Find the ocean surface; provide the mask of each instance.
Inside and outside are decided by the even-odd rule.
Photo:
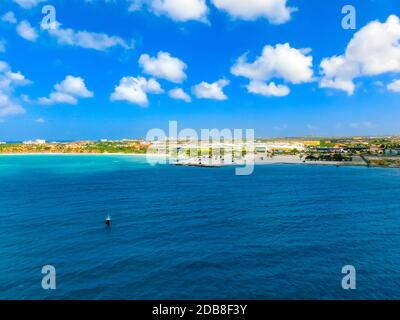
[[[235,176],[233,167],[214,169],[147,165],[145,157],[117,156],[0,156],[0,299],[400,299],[400,170],[357,167],[336,167],[285,165],[257,166],[252,176]],[[57,272],[57,290],[43,291],[41,270],[44,265],[53,265]],[[342,289],[342,268],[352,264],[357,270],[357,290],[347,291]],[[112,216],[112,227],[107,229],[103,221],[108,213]]]

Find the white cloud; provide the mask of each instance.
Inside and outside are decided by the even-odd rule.
[[[151,57],[147,54],[140,55],[139,64],[143,69],[144,73],[151,75],[157,78],[165,79],[175,83],[179,83],[183,82],[186,78],[185,70],[187,66],[184,62],[177,58],[171,56],[170,53],[161,51],[157,53],[157,57]]]
[[[291,19],[291,13],[298,9],[287,6],[287,0],[211,0],[211,3],[218,9],[226,12],[234,18],[246,20],[254,20],[260,18],[268,19],[270,23],[277,24],[281,24],[287,22]],[[129,11],[136,11],[141,10],[144,6],[148,7],[151,11],[157,15],[165,15],[176,21],[182,22],[191,20],[195,20],[207,23],[207,15],[209,10],[207,6],[206,0],[127,0],[130,4]]]
[[[38,37],[38,35],[34,27],[32,27],[30,23],[28,21],[24,20],[19,23],[16,29],[18,34],[23,38],[29,41],[35,42]]]
[[[26,20],[22,20],[19,24],[14,12],[10,11],[8,12],[2,16],[1,20],[7,23],[12,24],[17,24],[16,29],[17,34],[26,40],[34,42],[38,39],[38,34],[35,28]]]
[[[388,90],[393,92],[400,93],[400,80],[395,80],[387,86]]]
[[[65,80],[60,83],[55,85],[55,88],[57,92],[61,92],[77,97],[88,98],[93,97],[93,93],[91,92],[87,89],[83,79],[79,77],[67,76]]]
[[[74,77],[69,75],[60,83],[59,83],[54,86],[55,91],[52,92],[49,97],[43,97],[38,100],[39,104],[47,105],[60,104],[67,104],[76,105],[79,98],[90,98],[94,96],[93,92],[89,91],[86,86],[84,79],[78,77]]]
[[[169,91],[169,97],[170,97],[177,100],[182,100],[188,103],[192,102],[191,101],[191,97],[181,88],[176,88]]]
[[[60,92],[52,92],[48,98],[47,97],[43,97],[38,100],[38,103],[44,105],[64,104],[76,105],[78,103],[78,99],[76,97]]]
[[[242,19],[247,20],[254,20],[258,18],[264,18],[268,19],[270,23],[277,24],[282,24],[289,21],[291,18],[291,13],[297,9],[289,7],[286,4],[287,0],[217,0],[212,0],[212,2],[217,8],[226,12],[234,18]]]
[[[281,97],[286,96],[290,94],[290,90],[287,86],[283,85],[277,85],[273,82],[267,84],[263,82],[259,81],[251,81],[247,88],[250,93],[252,93],[270,97],[270,96]]]
[[[282,85],[277,85],[273,82],[269,84],[264,84],[274,78],[283,80],[293,84],[298,84],[313,81],[312,56],[309,56],[310,49],[296,49],[291,47],[287,42],[286,44],[278,44],[274,47],[267,44],[263,49],[261,56],[257,57],[253,63],[247,62],[247,55],[242,55],[231,69],[232,75],[245,77],[251,80],[247,88],[249,92],[259,94],[266,96],[287,96],[290,92],[289,87]]]
[[[156,80],[152,78],[148,80],[143,77],[134,78],[136,77],[123,77],[120,81],[119,85],[115,87],[115,89],[111,96],[111,101],[126,101],[133,104],[136,104],[143,107],[147,107],[149,103],[147,94],[159,94],[164,92],[160,85]]]
[[[36,121],[34,122],[42,124],[46,122],[43,118],[38,118],[34,120]]]
[[[34,7],[40,3],[45,1],[47,0],[12,0],[20,6],[25,9],[30,9]]]
[[[206,22],[208,9],[205,0],[128,0],[131,4],[129,10],[132,11],[136,11],[141,9],[144,4],[149,7],[151,11],[158,15],[165,15],[176,21],[185,22],[183,21],[196,20]]]
[[[320,82],[320,88],[329,88],[346,91],[349,95],[353,94],[355,89],[355,85],[352,80],[354,75],[358,73],[357,65],[352,63],[347,63],[345,57],[341,56],[334,56],[334,57],[323,59],[320,65],[321,69],[323,73],[323,77]]]
[[[204,81],[197,85],[193,88],[193,91],[196,97],[202,99],[226,100],[229,98],[224,94],[223,89],[223,88],[229,84],[229,80],[222,79],[220,80],[215,82],[210,84],[211,83],[204,82]]]
[[[5,61],[0,61],[0,117],[21,114],[25,112],[24,108],[19,104],[17,100],[13,95],[15,88],[19,86],[23,86],[32,83],[26,79],[22,73],[18,72],[13,72]]]
[[[58,43],[72,46],[76,46],[84,48],[97,50],[101,51],[105,51],[110,48],[118,46],[122,47],[125,49],[133,49],[133,41],[128,44],[123,38],[116,36],[111,36],[105,33],[101,33],[89,32],[85,30],[81,31],[80,30],[76,31],[70,28],[62,28],[60,23],[56,22],[56,28],[47,30],[50,35],[56,38]],[[28,21],[24,20],[18,24],[16,29],[18,34],[23,38],[30,41],[36,41],[38,37],[38,34],[35,28],[34,29]],[[10,11],[3,15],[1,19],[8,23],[14,24],[18,23],[14,13]]]
[[[6,71],[4,74],[5,75],[7,80],[6,82],[6,86],[11,85],[9,84],[20,85],[26,85],[32,83],[28,80],[27,80],[23,74],[19,72]],[[3,81],[1,82],[0,83],[0,87],[4,87],[5,82]]]
[[[11,92],[15,87],[27,85],[31,83],[31,81],[27,80],[23,74],[19,72],[12,72],[9,67],[7,63],[0,61],[0,90],[4,92]]]
[[[345,91],[350,95],[354,94],[355,88],[354,79],[365,76],[374,76],[389,73],[396,73],[400,72],[400,48],[399,44],[400,38],[400,19],[394,15],[390,15],[384,24],[378,21],[371,22],[354,34],[343,55],[326,58],[321,62],[321,72],[323,76],[320,83],[321,88],[332,88]]]
[[[17,103],[12,100],[11,96],[8,95],[0,91],[0,116],[3,117],[13,115],[21,114],[25,113],[25,111],[21,105]]]
[[[16,24],[17,22],[17,20],[15,16],[14,12],[10,11],[6,13],[2,16],[1,20],[4,22],[6,22],[10,24]]]
[[[113,47],[120,46],[126,49],[132,48],[132,46],[128,45],[125,40],[117,36],[110,36],[104,33],[96,33],[85,31],[76,31],[70,28],[64,29],[58,25],[56,29],[49,29],[48,31],[50,35],[56,38],[59,44],[63,44],[102,51],[106,51],[108,49]]]
[[[256,59],[253,63],[247,63],[246,59],[246,55],[241,56],[232,68],[231,72],[237,76],[242,76],[254,80],[266,81],[275,78],[281,78],[291,83],[296,84],[312,81],[313,77],[312,62],[312,57],[306,55],[309,51],[309,49],[299,49],[291,48],[289,43],[284,44],[278,44],[274,47],[268,45],[264,47],[262,55]]]

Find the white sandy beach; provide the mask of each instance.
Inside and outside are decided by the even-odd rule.
[[[242,165],[254,163],[256,165],[275,165],[279,164],[294,165],[311,165],[334,166],[364,166],[367,164],[361,160],[357,158],[351,162],[323,161],[306,161],[305,159],[295,155],[284,155],[271,157],[267,156],[259,155],[254,156],[256,157],[250,157],[232,160],[231,158],[225,159],[223,162],[218,156],[211,159],[207,157],[202,157],[201,160],[197,157],[188,159],[182,158],[177,162],[175,164],[191,166],[205,166],[216,167]]]
[[[255,159],[255,164],[258,165],[279,164],[292,164],[313,165],[341,165],[345,164],[343,162],[327,161],[307,161],[297,156],[278,156],[270,157],[256,156]]]
[[[279,164],[294,165],[312,165],[335,166],[365,166],[366,164],[362,161],[345,162],[325,161],[307,161],[295,155],[286,155],[270,157],[266,156],[257,155],[254,157],[247,157],[246,160],[248,164],[254,161],[254,165],[275,165]],[[0,156],[113,156],[136,157],[146,157],[149,159],[158,159],[162,158],[167,159],[173,158],[168,154],[137,154],[115,153],[5,153],[0,155]],[[223,162],[216,158],[212,161],[207,157],[203,157],[202,162],[203,166],[218,167],[237,165],[245,165],[245,159],[237,159],[233,163],[231,159]],[[191,166],[199,166],[199,158],[194,158],[190,159],[180,158],[178,162],[172,161],[171,164],[177,164]]]

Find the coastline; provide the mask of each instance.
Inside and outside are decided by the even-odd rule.
[[[145,156],[154,157],[169,157],[169,155],[165,154],[138,154],[130,153],[132,154],[124,153],[0,153],[0,157],[3,156],[93,156],[126,156],[130,156],[147,157]]]
[[[353,167],[367,166],[367,163],[358,161],[347,162],[331,161],[318,161],[320,160],[312,161],[307,161],[297,156],[276,156],[273,158],[268,158],[262,159],[256,157],[255,162],[256,165],[264,165],[281,164],[290,165],[288,164],[307,165],[311,165],[332,166],[355,166]]]
[[[276,156],[272,158],[255,157],[254,162],[254,166],[283,165],[293,165],[316,166],[325,166],[348,167],[361,167],[374,168],[395,169],[399,169],[399,166],[371,165],[364,161],[341,162],[329,161],[306,161],[295,156]],[[107,156],[140,157],[141,158],[146,157],[150,159],[163,158],[169,159],[172,156],[168,154],[145,154],[141,153],[136,154],[132,153],[0,153],[0,157],[23,156],[83,156],[81,157],[90,156],[97,156],[95,157]],[[245,165],[245,161],[242,159],[236,162],[224,163],[204,163],[200,166],[197,161],[190,159],[183,162],[177,163],[169,163],[170,165],[212,168],[218,167],[241,166]]]
[[[278,156],[270,157],[258,156],[238,159],[233,162],[232,160],[221,162],[217,159],[210,159],[207,157],[203,157],[200,164],[200,159],[196,158],[186,159],[174,164],[181,166],[213,167],[234,166],[240,166],[254,162],[254,165],[311,165],[334,166],[368,166],[367,162],[355,158],[354,161],[349,162],[329,161],[318,161],[320,160],[312,161],[306,160],[297,156],[288,155],[284,156]]]

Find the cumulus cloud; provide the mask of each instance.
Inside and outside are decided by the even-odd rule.
[[[312,56],[309,56],[310,49],[296,49],[291,47],[288,43],[285,44],[278,44],[274,47],[267,44],[263,49],[261,56],[257,57],[254,62],[247,62],[247,55],[242,55],[231,69],[232,74],[250,79],[251,81],[247,88],[249,92],[266,96],[285,96],[289,94],[290,90],[287,86],[281,85],[277,85],[273,82],[268,84],[264,83],[276,78],[292,84],[298,84],[313,81]]]
[[[287,6],[287,0],[210,0],[211,3],[218,9],[227,13],[235,19],[252,20],[260,18],[264,18],[273,24],[282,24],[288,22],[291,18],[291,14],[298,9]],[[165,15],[176,21],[182,22],[192,20],[207,22],[208,9],[206,0],[127,0],[130,4],[129,11],[136,11],[140,10],[144,7],[148,7],[151,11],[157,15]]]
[[[56,28],[46,30],[50,35],[55,38],[59,44],[74,46],[90,49],[101,51],[105,51],[113,47],[119,46],[125,49],[133,49],[133,42],[128,44],[125,40],[117,36],[111,36],[105,33],[97,33],[84,30],[83,31],[79,30],[77,31],[70,28],[62,28],[60,23],[56,22]],[[36,41],[38,37],[38,34],[36,30],[28,21],[24,20],[18,23],[14,13],[10,11],[3,15],[1,20],[11,24],[18,24],[16,29],[18,34],[23,38],[30,41]]]
[[[15,24],[17,23],[17,19],[14,13],[15,12],[10,11],[6,13],[2,16],[1,20],[4,22],[6,22],[10,24]]]
[[[67,76],[65,80],[60,83],[55,85],[55,88],[57,92],[61,92],[72,95],[72,96],[86,98],[93,97],[93,93],[91,92],[87,89],[83,79],[79,77]]]
[[[34,42],[38,39],[38,34],[35,28],[26,20],[24,20],[19,23],[18,24],[18,20],[15,15],[14,12],[10,11],[6,13],[1,17],[1,21],[11,24],[17,24],[16,29],[17,34],[26,40]]]
[[[188,103],[192,102],[191,101],[191,97],[181,88],[176,88],[171,90],[170,90],[168,94],[169,94],[169,98],[170,97],[177,100],[182,100]]]
[[[329,88],[346,91],[349,95],[353,94],[355,89],[355,85],[353,79],[358,72],[358,66],[355,64],[347,62],[344,56],[333,56],[335,57],[327,58],[323,59],[320,65],[323,76],[320,82],[320,88]]]
[[[40,3],[43,2],[47,1],[45,0],[12,0],[16,3],[21,7],[25,9],[30,9],[34,7]]]
[[[320,66],[321,70],[322,78],[320,82],[320,87],[338,89],[346,92],[350,95],[354,94],[355,88],[354,79],[365,76],[374,76],[389,73],[396,73],[400,72],[400,20],[396,15],[392,15],[383,23],[376,21],[371,22],[355,33],[348,45],[344,54],[323,59]]]
[[[86,86],[84,80],[80,77],[76,77],[69,75],[62,82],[55,85],[54,88],[55,90],[51,93],[49,97],[43,97],[38,100],[39,104],[45,105],[62,104],[67,104],[76,105],[79,98],[90,98],[94,96],[93,92],[89,91]]]
[[[23,74],[19,72],[13,72],[5,61],[0,61],[0,117],[21,114],[25,112],[24,108],[19,104],[18,99],[13,96],[14,91],[18,86],[22,86],[32,83],[28,80],[27,80]]]
[[[245,0],[247,1],[239,0],[211,0],[215,7],[226,12],[234,18],[248,20],[254,20],[258,18],[267,18],[271,24],[282,24],[288,22],[291,18],[291,13],[297,9],[287,6],[287,0]]]
[[[394,80],[394,81],[390,83],[387,87],[389,91],[397,93],[400,93],[400,80]]]
[[[266,81],[275,78],[281,78],[291,83],[296,84],[312,81],[313,74],[312,65],[312,57],[306,55],[309,53],[309,49],[299,49],[291,48],[287,42],[286,44],[279,44],[274,47],[268,45],[264,47],[262,55],[256,59],[253,63],[248,63],[245,55],[241,56],[231,70],[232,73],[237,76],[242,76],[254,80]]]
[[[202,82],[198,85],[194,86],[193,91],[196,97],[200,99],[226,100],[228,99],[228,98],[223,91],[223,88],[227,86],[229,84],[229,80],[222,79],[212,83]]]
[[[18,24],[18,25],[16,29],[17,33],[23,38],[29,41],[35,42],[37,40],[38,36],[38,35],[35,28],[31,26],[31,25],[28,21],[24,20]]]
[[[176,21],[185,22],[183,21],[196,20],[206,22],[208,9],[205,0],[129,0],[130,4],[129,11],[135,11],[139,10],[144,6],[149,7],[151,11],[158,15],[165,15]]]
[[[273,82],[267,84],[263,82],[259,81],[251,81],[247,88],[250,93],[252,93],[264,96],[270,97],[272,96],[277,97],[281,97],[286,96],[290,94],[290,90],[287,86],[283,85],[277,85]]]
[[[19,104],[12,100],[11,96],[8,95],[0,91],[0,116],[3,117],[13,115],[26,113],[23,107]]]
[[[160,85],[156,80],[152,78],[148,80],[143,77],[123,77],[120,81],[119,85],[115,87],[115,89],[111,96],[111,101],[126,101],[130,103],[138,105],[142,107],[147,107],[149,103],[148,98],[148,94],[159,94],[164,92]]]
[[[119,46],[125,49],[129,49],[133,47],[128,44],[125,40],[117,36],[110,36],[104,33],[96,33],[85,31],[76,31],[70,28],[65,29],[60,27],[60,25],[57,25],[57,28],[48,30],[49,34],[57,39],[58,43],[67,45],[74,46],[101,51],[105,51],[110,48],[114,47]]]
[[[170,53],[161,51],[157,53],[157,57],[151,57],[147,54],[140,55],[139,64],[143,69],[144,73],[151,75],[157,78],[165,79],[175,83],[179,83],[183,82],[186,78],[185,70],[187,66],[184,62],[177,58],[171,56]]]

